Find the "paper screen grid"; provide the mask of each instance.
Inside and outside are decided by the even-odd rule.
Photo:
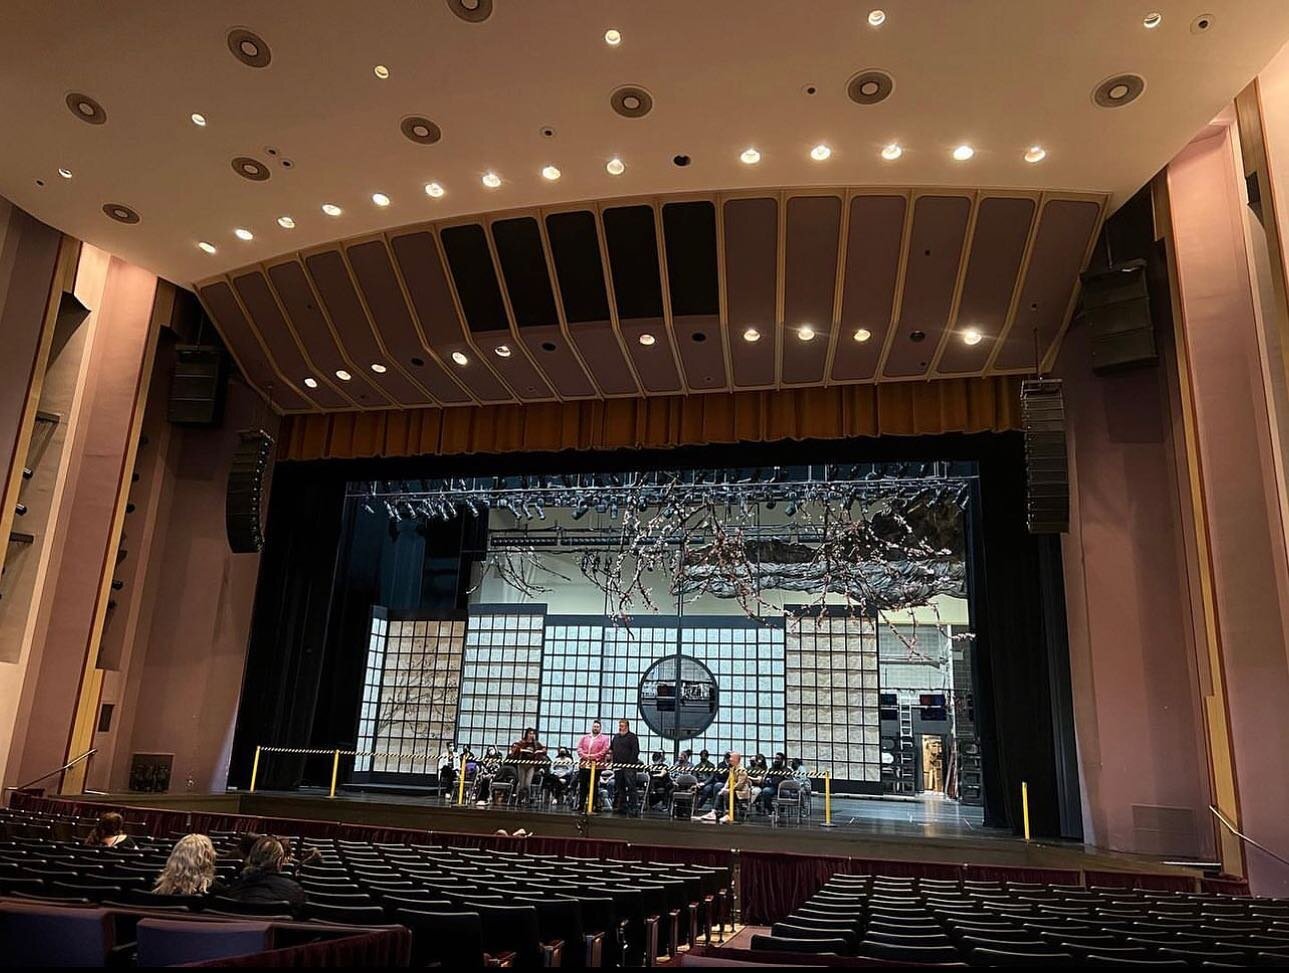
[[[635,625],[630,627],[620,626],[605,628],[603,639],[603,678],[600,685],[600,706],[605,732],[616,734],[618,719],[626,718],[639,739],[641,758],[646,763],[654,751],[661,750],[669,760],[673,750],[673,742],[664,739],[648,727],[639,711],[639,688],[642,677],[652,664],[665,656],[675,656],[677,629],[673,627]]]
[[[682,631],[682,653],[705,664],[712,672],[719,687],[718,710],[715,721],[703,734],[683,744],[682,749],[693,749],[695,755],[707,748],[715,763],[727,750],[738,750],[749,757],[761,752],[769,758],[785,748],[785,695],[784,628],[776,625],[734,627],[710,624],[702,627],[685,627]]]
[[[368,772],[372,770],[373,760],[369,753],[374,749],[375,730],[383,667],[388,622],[386,618],[373,612],[369,637],[369,645],[364,676],[364,685],[359,717],[356,750],[367,755],[355,757],[354,770]]]
[[[370,769],[375,772],[430,774],[436,773],[437,754],[455,732],[465,626],[462,620],[390,620],[387,624],[378,712],[376,718],[372,749],[383,753],[398,754],[429,754],[415,759],[407,756],[375,757]]]
[[[591,722],[600,716],[599,710],[604,626],[600,624],[568,624],[561,620],[548,622],[545,634],[545,652],[540,691],[540,724],[538,728],[543,741],[554,754],[559,746],[566,746],[573,751],[581,736],[589,731]],[[611,733],[611,728],[606,724],[603,731]]]
[[[456,743],[481,754],[487,745],[492,744],[505,751],[509,745],[520,738],[526,728],[537,726],[541,681],[544,625],[542,615],[509,613],[477,614],[471,613],[466,634]]]

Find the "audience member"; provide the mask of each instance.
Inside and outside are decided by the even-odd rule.
[[[727,755],[730,773],[733,778],[735,799],[739,801],[751,801],[751,787],[747,770],[741,766],[741,756],[736,750]],[[696,819],[708,823],[715,822],[728,823],[732,820],[727,801],[722,801],[721,796],[728,794],[727,788],[722,788],[717,797],[719,810],[715,809]]]
[[[648,769],[649,781],[648,801],[651,808],[660,805],[665,806],[669,800],[674,786],[670,771],[662,751],[655,751],[652,756],[651,763]]]
[[[206,835],[190,834],[178,839],[155,883],[154,892],[163,895],[201,895],[207,892],[214,881],[216,854],[212,843]]]
[[[89,847],[100,847],[124,849],[135,849],[137,845],[133,838],[125,833],[123,818],[118,812],[106,812],[101,814],[90,833],[85,839],[84,844]]]
[[[546,746],[540,743],[535,728],[527,728],[521,739],[512,744],[509,754],[510,758],[525,761],[516,766],[518,777],[518,795],[523,803],[528,803],[533,779],[539,768],[539,763],[548,759],[548,752]]]
[[[280,873],[287,860],[286,851],[279,839],[264,835],[256,840],[247,855],[241,873],[226,885],[217,884],[210,890],[217,895],[246,903],[286,902],[293,914],[300,914],[305,902],[305,892],[297,882]]]

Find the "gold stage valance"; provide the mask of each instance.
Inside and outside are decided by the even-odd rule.
[[[280,460],[300,460],[502,453],[533,451],[639,449],[746,442],[1004,431],[1020,428],[1019,375],[815,388],[553,403],[289,415],[283,419]]]

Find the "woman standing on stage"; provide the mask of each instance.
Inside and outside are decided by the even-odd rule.
[[[518,793],[523,804],[529,803],[532,782],[539,765],[548,761],[548,750],[538,739],[536,728],[529,728],[524,731],[523,737],[511,745],[509,755],[511,760],[524,761],[516,766],[518,773]]]

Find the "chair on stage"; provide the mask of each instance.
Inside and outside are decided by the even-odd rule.
[[[696,776],[689,773],[680,773],[675,779],[669,803],[669,817],[674,818],[679,816],[687,819],[693,816],[696,806],[698,783]]]
[[[799,826],[802,820],[803,802],[803,792],[801,782],[788,777],[780,782],[773,802],[775,824],[782,824],[791,816]]]
[[[518,770],[513,766],[504,764],[499,767],[490,787],[490,799],[493,806],[514,804],[518,795]]]

